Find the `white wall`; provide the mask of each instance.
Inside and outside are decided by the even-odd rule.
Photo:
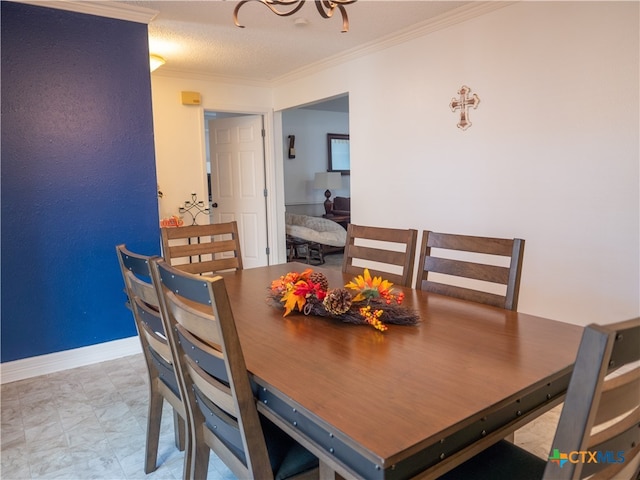
[[[316,190],[313,185],[315,172],[327,172],[328,164],[327,139],[327,133],[334,133],[349,134],[349,113],[334,112],[306,109],[293,109],[282,112],[282,119],[283,141],[285,145],[284,166],[284,182],[285,204],[287,209],[295,213],[306,213],[314,215],[324,213],[324,190]],[[350,197],[350,175],[342,175],[343,188],[330,191],[333,197],[337,196]],[[288,159],[287,155],[288,135],[295,135],[295,141],[296,159]]]
[[[152,97],[158,184],[164,195],[159,201],[160,218],[178,214],[178,208],[191,198],[191,192],[195,192],[199,198],[206,201],[208,197],[206,181],[206,147],[204,117],[205,111],[259,114],[264,115],[266,135],[265,139],[266,181],[269,194],[267,198],[267,214],[269,227],[270,263],[279,263],[286,259],[284,239],[284,201],[282,163],[282,147],[278,141],[275,145],[272,139],[280,137],[280,125],[275,121],[272,106],[272,88],[264,86],[227,82],[209,78],[176,77],[173,73],[163,74],[160,69],[152,74]],[[201,93],[203,103],[199,106],[181,105],[181,91],[193,91]]]
[[[271,89],[265,87],[253,86],[240,86],[204,79],[182,78],[164,75],[158,70],[152,74],[152,96],[158,184],[164,195],[159,204],[161,218],[179,213],[177,209],[186,200],[190,199],[191,192],[195,191],[200,199],[204,200],[208,198],[206,183],[206,152],[204,132],[204,110],[249,113],[268,113],[272,111]],[[202,94],[202,106],[181,105],[181,91],[194,91]],[[272,145],[267,155],[272,156]]]
[[[283,83],[274,90],[275,110],[348,91],[350,96],[351,178],[352,218],[353,223],[445,231],[466,234],[525,238],[526,242],[519,311],[581,324],[616,321],[640,314],[639,99],[639,4],[635,2],[519,2],[483,16],[331,68]],[[469,114],[474,125],[464,132],[455,127],[460,115],[450,112],[449,103],[463,83],[480,96],[481,104]]]

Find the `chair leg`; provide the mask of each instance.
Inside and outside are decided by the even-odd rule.
[[[185,441],[183,471],[183,480],[187,480],[195,478],[192,474],[193,467],[194,463],[193,454],[193,443],[189,432],[187,432],[188,435],[186,436]]]
[[[156,470],[157,455],[159,442],[162,412],[164,398],[151,385],[150,392],[149,404],[147,424],[146,454],[144,471],[148,474]],[[151,380],[152,382],[158,380]]]
[[[191,447],[193,449],[191,459],[192,457],[191,478],[194,480],[206,479],[207,477],[210,452],[210,448],[206,443],[203,435],[202,428],[207,428],[203,426],[196,428],[192,437],[195,441],[195,445]]]
[[[175,445],[180,451],[185,451],[185,423],[184,419],[180,416],[178,412],[174,408],[173,412],[174,430]]]

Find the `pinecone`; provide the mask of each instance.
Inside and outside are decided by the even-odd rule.
[[[327,290],[328,292],[329,285],[328,280],[324,274],[319,272],[314,272],[309,275],[309,280],[314,283],[320,285],[321,289],[326,292]]]
[[[350,308],[352,304],[352,297],[348,290],[342,288],[335,289],[328,292],[323,302],[325,309],[330,313],[334,315],[340,315],[346,313]]]

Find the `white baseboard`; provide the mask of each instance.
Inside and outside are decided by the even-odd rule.
[[[127,338],[80,348],[12,361],[0,364],[0,384],[8,383],[33,377],[92,364],[141,353],[141,346],[138,336]]]

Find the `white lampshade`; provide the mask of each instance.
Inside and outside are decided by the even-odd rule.
[[[338,189],[342,188],[342,176],[340,172],[316,172],[314,180],[314,188],[317,189],[326,189],[324,190]]]
[[[150,57],[150,71],[152,72],[158,68],[166,63],[165,59],[159,55],[151,54]]]

